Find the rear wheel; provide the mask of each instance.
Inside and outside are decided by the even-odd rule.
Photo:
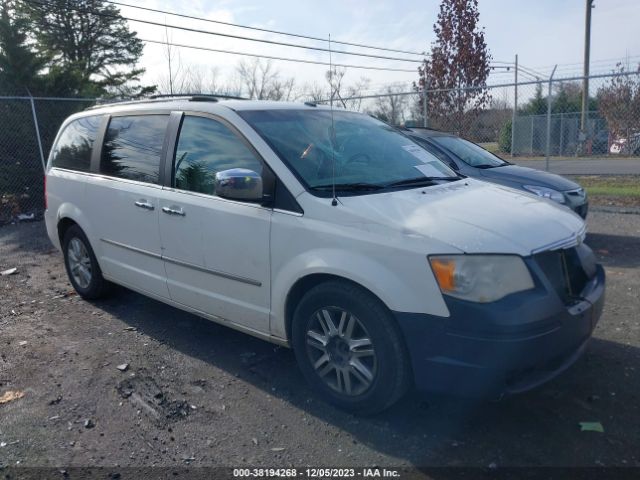
[[[405,393],[410,383],[411,371],[407,353],[401,335],[393,317],[386,307],[371,293],[351,283],[342,281],[332,281],[313,287],[301,300],[294,314],[292,333],[293,346],[302,372],[314,388],[328,401],[342,408],[355,413],[368,414],[379,412],[389,407]]]
[[[94,253],[86,236],[82,230],[78,225],[72,225],[65,233],[62,244],[66,270],[71,283],[80,296],[86,299],[94,299],[101,298],[109,292],[111,284],[103,278],[101,271]]]

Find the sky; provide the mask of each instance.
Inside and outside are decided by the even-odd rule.
[[[437,0],[372,1],[358,0],[262,0],[193,0],[185,3],[172,0],[138,0],[132,4],[222,21],[318,37],[350,42],[417,52],[427,51],[434,40],[433,26],[440,6]],[[556,76],[581,75],[584,41],[585,0],[479,0],[480,23],[485,29],[487,45],[495,62],[512,62],[517,53],[520,64],[547,76],[555,64],[559,64]],[[625,60],[634,65],[640,63],[640,35],[637,30],[640,17],[640,0],[595,0],[595,7],[592,11],[591,73],[610,72],[617,61]],[[192,45],[311,60],[329,61],[328,53],[170,29],[166,30],[171,42]],[[369,78],[371,91],[392,83],[408,84],[417,79],[417,63],[360,57],[333,53],[332,62],[406,69],[412,72],[389,72],[347,69],[345,83],[352,83],[363,77]],[[292,43],[327,47],[328,42],[318,42],[152,13],[121,6],[121,13],[129,17],[235,35]],[[207,78],[215,68],[219,81],[224,82],[233,78],[240,56],[178,48],[182,67],[197,69]],[[294,77],[299,90],[313,83],[323,85],[326,66],[273,61],[282,78]],[[147,44],[141,64],[147,71],[143,79],[146,84],[155,84],[167,71],[167,62],[162,45]],[[131,22],[131,27],[141,39],[165,40],[165,28]],[[420,56],[353,48],[333,43],[333,49],[415,59]],[[513,80],[513,71],[496,70],[489,83],[505,83]]]

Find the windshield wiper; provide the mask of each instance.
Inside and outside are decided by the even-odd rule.
[[[483,169],[497,168],[509,165],[509,163],[504,162],[506,163],[496,165],[492,164],[482,164],[473,166],[476,168]]]
[[[379,190],[386,187],[382,185],[362,182],[358,182],[356,183],[339,183],[335,184],[335,189],[341,191],[356,191]],[[330,191],[334,188],[334,184],[325,184],[309,187],[314,190],[326,191]]]
[[[461,178],[456,176],[457,177],[419,177],[407,179],[402,180],[390,183],[385,185],[385,187],[399,187],[415,185],[435,185],[435,181],[453,181],[458,180]]]

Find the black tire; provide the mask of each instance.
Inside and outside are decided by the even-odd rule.
[[[391,313],[381,301],[364,289],[346,281],[330,281],[313,287],[303,296],[294,313],[292,327],[292,342],[298,363],[305,377],[312,386],[326,401],[350,412],[364,415],[378,413],[388,408],[405,394],[411,383],[412,373],[408,354],[400,331]],[[317,335],[323,323],[327,326],[327,313],[337,328],[332,335],[325,334],[322,339],[329,339],[325,350]],[[354,368],[354,359],[361,365],[369,361],[366,366],[372,378],[368,386],[359,378],[368,379],[361,372],[361,368]],[[352,349],[353,342],[361,342],[363,338],[371,340],[371,348],[359,346]],[[340,331],[345,332],[353,316],[355,321],[348,336],[340,336]],[[324,361],[323,368],[313,366]],[[329,371],[322,377],[321,370]],[[326,361],[323,356],[328,358],[337,361]],[[348,383],[350,394],[346,394]],[[344,341],[346,345],[339,345]]]
[[[98,299],[107,295],[111,291],[112,284],[103,278],[101,270],[89,241],[81,228],[77,225],[72,225],[65,233],[62,243],[62,247],[66,269],[69,280],[79,295],[83,298],[89,300]],[[86,262],[86,267],[90,274],[90,279],[85,286],[83,283],[84,279],[72,271],[74,262],[74,254],[72,246],[79,245],[75,242],[80,242],[88,257],[88,262]]]

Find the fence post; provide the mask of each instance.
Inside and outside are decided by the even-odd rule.
[[[564,130],[563,113],[560,113],[560,146],[559,155],[564,155]]]
[[[29,95],[33,119],[35,130],[39,151],[41,161],[43,169],[43,173],[46,169],[46,165],[44,155],[38,123],[34,99],[30,93]]]
[[[534,150],[533,146],[534,142],[534,124],[535,116],[531,115],[529,116],[530,120],[530,126],[531,124],[530,133],[530,155],[533,156]]]
[[[549,169],[550,143],[551,127],[551,112],[552,102],[551,98],[552,92],[552,83],[553,77],[557,67],[556,64],[553,69],[549,78],[548,85],[547,113],[546,138],[546,157],[545,168],[547,172]]]
[[[515,58],[515,74],[514,97],[514,103],[512,115],[511,142],[511,153],[512,158],[515,154],[514,148],[515,138],[515,129],[517,112],[518,102],[518,56],[516,53]]]
[[[428,103],[427,105],[428,97],[428,92],[427,94],[428,87],[426,71],[426,66],[425,68],[423,80],[423,127],[426,128],[428,127]]]

